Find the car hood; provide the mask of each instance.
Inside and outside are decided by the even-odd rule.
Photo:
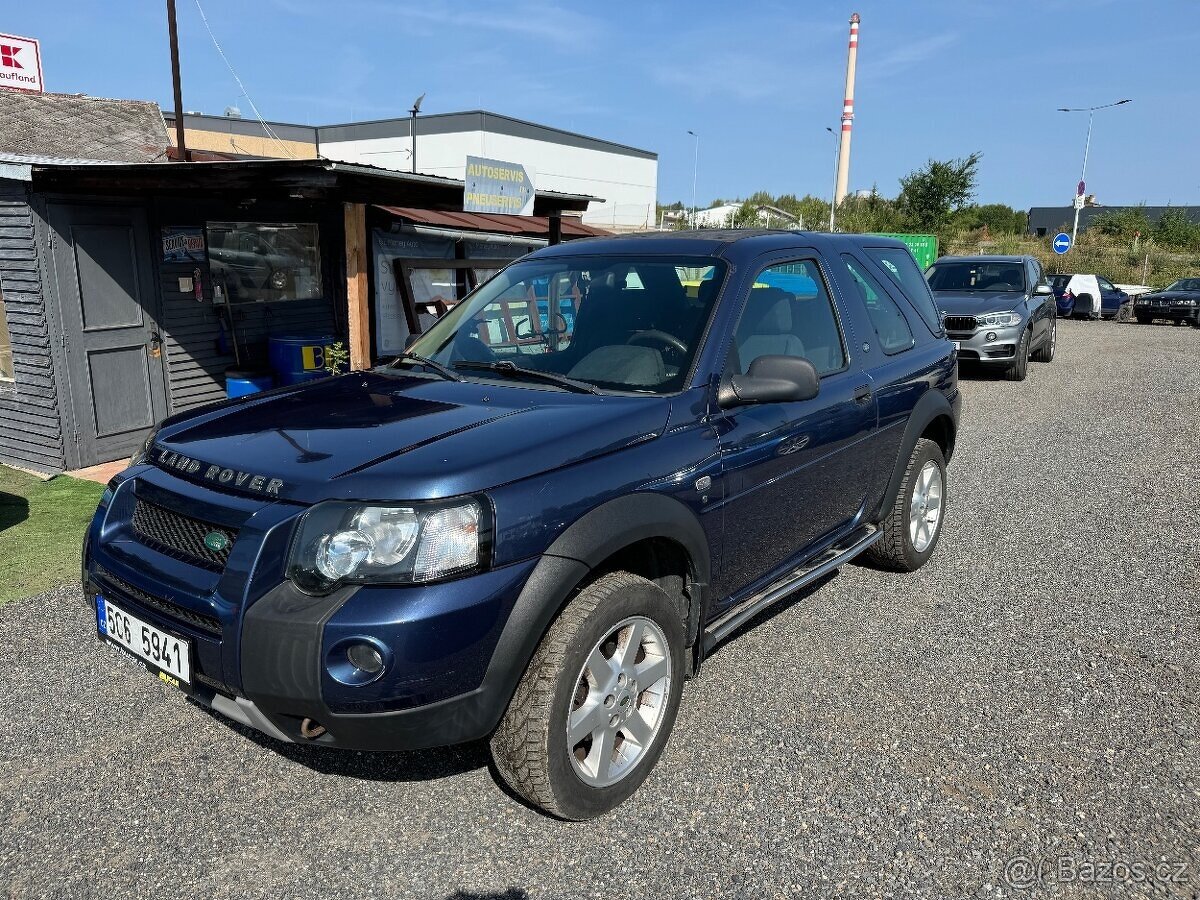
[[[670,398],[582,395],[551,389],[480,382],[451,382],[400,374],[355,373],[242,398],[168,420],[155,438],[149,461],[172,474],[216,488],[254,496],[312,502],[328,499],[432,499],[476,492],[592,458],[658,436],[670,418]]]
[[[934,293],[935,301],[942,313],[950,315],[979,315],[1012,311],[1026,298],[1023,292],[974,293],[966,292],[939,291]]]
[[[1158,291],[1140,295],[1138,299],[1185,299],[1200,300],[1200,291],[1170,290],[1172,291]]]

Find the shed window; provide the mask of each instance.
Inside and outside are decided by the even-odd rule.
[[[219,288],[229,304],[318,299],[323,295],[318,225],[314,224],[283,224],[236,222],[209,222],[206,227],[210,268],[214,289]]]
[[[14,377],[14,371],[12,350],[10,336],[7,324],[6,310],[2,292],[0,292],[0,382],[12,381]]]

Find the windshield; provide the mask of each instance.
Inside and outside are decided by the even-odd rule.
[[[1016,292],[1026,290],[1022,263],[1016,262],[951,261],[934,263],[926,276],[933,291],[954,291],[987,293],[996,292]]]
[[[1169,286],[1166,290],[1183,291],[1193,291],[1200,292],[1200,279],[1194,278],[1189,279],[1182,279],[1175,282]]]
[[[412,345],[409,352],[431,360],[467,378],[521,379],[544,386],[552,380],[535,374],[559,376],[601,389],[666,394],[682,389],[713,307],[724,272],[724,262],[705,258],[624,257],[605,255],[533,259],[510,266],[459,303]],[[419,361],[407,360],[399,363],[419,367]]]

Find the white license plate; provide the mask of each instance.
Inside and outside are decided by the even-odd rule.
[[[960,342],[958,341],[952,341],[953,344],[956,351],[960,349]]]
[[[98,629],[101,636],[123,648],[153,668],[189,685],[191,681],[190,661],[191,641],[165,632],[116,606],[101,596],[96,599]]]

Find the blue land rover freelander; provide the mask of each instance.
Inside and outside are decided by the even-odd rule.
[[[105,493],[87,534],[83,578],[102,639],[136,656],[159,678],[221,714],[283,741],[365,750],[411,749],[488,739],[497,769],[517,794],[560,818],[585,819],[613,809],[645,780],[669,739],[685,680],[697,674],[712,648],[765,608],[863,553],[879,566],[909,572],[926,563],[938,543],[960,404],[956,357],[923,276],[905,245],[887,238],[790,232],[707,231],[586,240],[542,249],[508,267],[452,309],[396,360],[378,368],[245,397],[168,418]],[[555,300],[571,294],[570,318]]]

